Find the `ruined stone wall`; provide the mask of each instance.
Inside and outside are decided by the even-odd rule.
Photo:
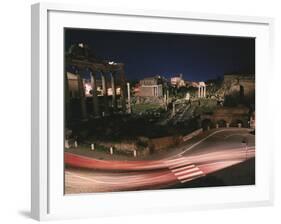
[[[140,90],[138,94],[139,96],[148,97],[159,97],[157,96],[162,97],[163,95],[163,89],[162,85],[142,85],[140,88]]]
[[[254,93],[255,89],[255,75],[251,74],[235,74],[231,75],[226,75],[224,76],[224,80],[222,84],[222,88],[220,89],[220,93],[223,93],[223,95],[229,95],[234,94],[238,92],[243,92],[243,95],[247,97]]]
[[[163,97],[145,97],[139,96],[135,96],[131,98],[131,102],[137,104],[158,104],[162,105],[164,102],[164,101]]]
[[[150,147],[152,151],[156,151],[160,150],[174,146],[178,144],[182,141],[182,139],[181,137],[173,136],[167,136],[165,137],[150,139],[149,143],[149,147]]]
[[[119,143],[113,142],[98,142],[98,144],[108,148],[113,147],[113,150],[116,151],[122,152],[124,153],[133,155],[134,150],[136,150],[138,155],[144,156],[149,154],[150,152],[149,148],[147,147],[142,147],[137,145],[136,141],[124,141]]]
[[[140,89],[139,96],[147,97],[154,96],[154,92],[152,91],[154,91],[153,87],[147,86],[141,86]]]
[[[132,141],[133,142],[123,142],[119,143],[111,142],[98,142],[99,144],[109,148],[112,147],[113,147],[118,150],[122,150],[120,149],[127,151],[132,151],[137,149],[136,143]]]
[[[237,123],[241,121],[243,125],[243,127],[246,127],[247,125],[249,113],[249,109],[246,107],[234,107],[236,108],[230,107],[222,107],[224,108],[220,108],[214,112],[214,113],[210,118],[212,122],[216,123],[221,120],[222,120],[228,123],[232,126],[237,126]]]
[[[239,82],[242,87],[243,85],[244,91],[244,96],[251,96],[249,95],[254,94],[255,90],[255,81],[253,80],[240,80]]]

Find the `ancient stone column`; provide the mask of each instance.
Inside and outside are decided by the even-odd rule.
[[[115,72],[112,72],[111,75],[111,81],[112,97],[112,106],[115,110],[117,106],[116,97],[116,92],[115,77]]]
[[[65,139],[65,144],[64,145],[66,149],[69,149],[70,147],[69,140],[67,139]]]
[[[129,115],[131,112],[131,101],[130,88],[130,84],[131,83],[127,82],[127,87],[128,101],[128,111]]]
[[[205,98],[206,96],[206,86],[203,87],[204,89],[203,97]]]
[[[92,102],[93,110],[93,114],[95,117],[99,116],[99,106],[97,92],[97,88],[96,75],[94,71],[93,71],[89,74],[91,75],[91,79],[92,95]]]
[[[65,78],[64,82],[64,86],[65,94],[64,92],[65,96],[64,94],[65,98],[65,120],[67,121],[69,120],[71,116],[70,103],[69,89],[68,76],[67,78],[67,73],[65,70],[64,78]]]
[[[172,110],[172,117],[174,117],[176,112],[175,109],[175,102],[173,102],[172,107],[173,105]]]
[[[77,77],[78,84],[79,94],[81,109],[81,113],[82,119],[87,119],[88,115],[87,117],[86,99],[85,95],[85,91],[82,78],[81,78],[80,74],[76,73]]]
[[[198,85],[198,98],[200,98],[200,85]]]
[[[126,101],[125,96],[126,98],[125,94],[126,96],[126,88],[125,77],[124,70],[123,66],[124,67],[123,65],[121,69],[120,71],[121,87],[121,101],[122,109],[125,113],[126,109]]]
[[[168,95],[164,94],[164,103],[165,109],[167,112],[167,96]]]
[[[108,95],[107,94],[107,88],[106,77],[105,72],[101,72],[102,87],[102,96]]]
[[[104,109],[105,111],[103,112],[107,113],[108,111],[108,98],[107,85],[107,81],[105,72],[102,71],[101,73],[102,85],[102,92],[104,105]]]

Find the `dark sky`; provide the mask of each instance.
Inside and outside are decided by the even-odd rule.
[[[160,75],[168,78],[175,74],[182,73],[185,80],[204,81],[221,76],[226,73],[255,73],[255,38],[249,38],[228,37],[216,36],[196,35],[178,34],[156,33],[130,32],[122,31],[89,30],[78,29],[65,29],[65,48],[67,49],[72,44],[83,42],[88,44],[93,50],[98,57],[108,60],[117,62],[121,62],[125,64],[125,75],[127,79],[140,79],[147,76]]]

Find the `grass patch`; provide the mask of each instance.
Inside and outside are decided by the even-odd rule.
[[[162,107],[158,104],[136,104],[132,106],[132,109],[134,113],[138,113],[145,112],[148,110],[155,110],[160,108]]]

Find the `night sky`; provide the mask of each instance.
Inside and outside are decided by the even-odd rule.
[[[144,77],[156,75],[160,75],[168,78],[176,74],[182,73],[185,80],[200,81],[206,81],[221,76],[226,73],[255,73],[255,38],[249,38],[228,37],[216,36],[197,35],[177,34],[116,31],[94,30],[74,29],[65,29],[65,51],[70,45],[82,42],[88,44],[99,58],[117,62],[121,62],[125,64],[125,75],[128,80],[138,80]]]

